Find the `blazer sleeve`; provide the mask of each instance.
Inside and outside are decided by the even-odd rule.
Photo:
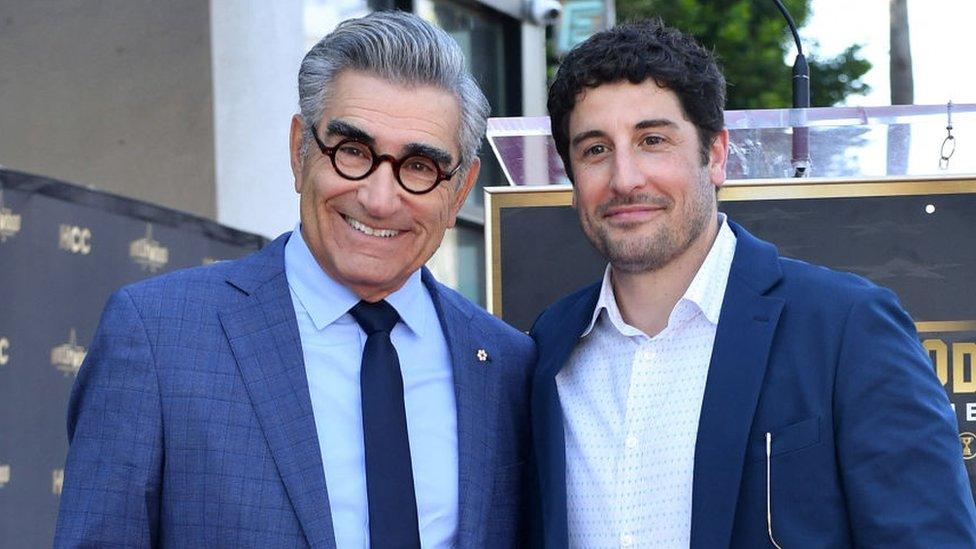
[[[152,352],[146,328],[129,294],[123,288],[110,298],[72,391],[68,407],[67,426],[69,446],[54,547],[82,547],[105,546],[148,547],[157,543],[161,465],[163,457],[160,397]]]
[[[837,455],[847,500],[855,546],[914,547],[976,547],[976,511],[962,459],[956,419],[945,392],[934,372],[928,356],[919,343],[913,322],[889,290],[874,288],[852,306],[846,322],[836,378],[834,414]]]

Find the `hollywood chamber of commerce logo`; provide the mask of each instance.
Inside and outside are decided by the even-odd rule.
[[[976,455],[976,434],[969,432],[964,432],[959,435],[962,448],[963,458],[967,460],[973,459]]]
[[[935,334],[922,340],[922,345],[928,353],[937,377],[945,389],[960,426],[959,439],[962,456],[966,461],[973,460],[976,464],[976,432],[965,430],[976,421],[976,367],[976,344],[967,333],[976,333],[976,320],[955,320],[949,321],[918,322],[917,326],[920,334]]]
[[[77,344],[77,338],[75,329],[71,329],[68,342],[57,346],[52,349],[50,355],[52,365],[54,366],[66,376],[73,375],[77,375],[78,371],[86,356],[86,349]]]
[[[0,336],[0,366],[5,366],[10,361],[9,350],[11,345],[10,340],[6,337]]]
[[[22,218],[20,214],[15,214],[9,208],[5,207],[3,199],[3,193],[0,189],[0,243],[5,242],[8,238],[12,238],[21,230]]]
[[[59,249],[75,254],[89,255],[92,250],[92,232],[90,228],[72,225],[62,224],[59,227],[58,245]]]
[[[153,273],[154,273],[167,264],[169,260],[169,249],[163,246],[157,241],[153,239],[152,232],[152,225],[147,223],[146,233],[144,237],[130,243],[129,253],[131,258],[139,265]]]

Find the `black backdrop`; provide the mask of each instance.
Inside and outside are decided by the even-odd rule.
[[[71,387],[108,295],[121,286],[163,272],[239,257],[256,250],[266,242],[263,237],[230,229],[203,218],[42,177],[0,169],[0,547],[50,547],[55,524],[66,449],[65,411]]]
[[[786,187],[723,192],[718,208],[757,237],[776,243],[781,255],[860,274],[893,290],[915,320],[920,335],[955,409],[959,425],[961,447],[974,492],[976,488],[976,290],[976,180],[933,181],[864,184],[836,185],[838,197],[824,187],[782,192]],[[569,190],[562,194],[542,189],[506,192],[489,196],[489,217],[498,241],[490,263],[495,295],[489,297],[493,312],[522,330],[528,330],[538,313],[551,302],[602,277],[606,263],[585,239],[569,201]],[[785,194],[795,196],[778,200],[768,198]],[[850,196],[866,190],[864,196]]]

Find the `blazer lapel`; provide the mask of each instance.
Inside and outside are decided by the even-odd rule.
[[[490,483],[493,445],[487,442],[494,432],[497,416],[497,405],[489,396],[497,393],[495,386],[497,379],[490,374],[490,363],[478,362],[477,351],[482,348],[492,357],[490,342],[479,341],[471,321],[471,314],[455,304],[455,297],[444,290],[425,267],[421,276],[433,300],[451,356],[457,410],[459,477],[459,528],[457,546],[462,547],[484,547],[486,505],[491,488]]]
[[[784,300],[763,295],[782,277],[775,248],[770,244],[757,240],[735,224],[729,222],[737,237],[737,247],[724,299],[711,359],[700,417],[695,453],[691,538],[691,548],[728,547],[730,542],[748,438],[766,369],[769,352]]]
[[[539,361],[533,383],[531,403],[533,438],[541,500],[544,530],[544,547],[568,547],[568,539],[565,443],[563,416],[555,378],[567,360],[590,321],[599,296],[600,282],[580,292],[575,300],[567,304],[567,308],[549,311],[561,317],[546,328],[544,333],[537,333],[534,327],[532,333],[537,345]]]
[[[281,478],[308,542],[313,547],[335,548],[334,536],[322,462],[310,399],[297,323],[284,270],[283,253],[285,238],[279,238],[262,253],[265,262],[259,266],[243,264],[238,276],[229,277],[228,282],[247,294],[243,301],[220,311],[220,319]]]
[[[490,486],[493,445],[491,441],[497,419],[498,405],[488,396],[497,393],[494,387],[497,380],[491,373],[490,363],[477,361],[477,350],[483,349],[492,357],[491,342],[479,341],[471,320],[471,313],[456,305],[454,296],[443,289],[425,267],[421,276],[431,296],[450,352],[454,379],[454,395],[457,402],[458,448],[458,547],[483,547],[485,543],[485,517]]]

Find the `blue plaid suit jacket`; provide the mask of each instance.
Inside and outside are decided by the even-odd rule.
[[[69,450],[55,542],[56,547],[96,546],[253,547],[335,547],[329,502],[305,372],[298,329],[284,269],[283,253],[287,233],[259,252],[243,259],[168,274],[118,290],[110,299],[72,393],[68,411]],[[459,547],[509,547],[520,545],[526,530],[524,519],[529,425],[527,400],[535,353],[531,340],[440,284],[425,270],[422,278],[435,304],[452,355],[458,419],[459,469]],[[478,349],[487,350],[488,362],[477,361]]]

